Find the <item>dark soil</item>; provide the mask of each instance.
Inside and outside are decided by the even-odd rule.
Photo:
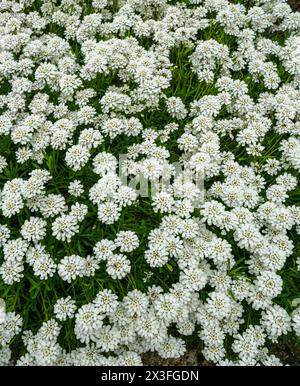
[[[157,353],[149,352],[142,355],[143,366],[215,366],[215,365],[205,360],[203,356],[194,349],[188,349],[185,355],[179,358],[175,359],[164,359],[160,357]],[[281,342],[277,344],[270,348],[270,354],[276,355],[281,361],[285,365],[296,366],[296,367],[300,366],[300,346],[295,344],[295,342],[290,338],[285,337]]]
[[[295,343],[295,339],[294,339],[289,336],[286,336],[281,339],[279,343],[272,348],[271,348],[270,352],[274,354],[283,362],[281,363],[287,364],[291,366],[300,366],[300,342],[299,338]]]
[[[156,353],[149,352],[142,355],[142,361],[145,366],[214,366],[204,359],[203,356],[199,355],[196,350],[192,349],[188,349],[186,353],[182,357],[175,359],[163,359]]]
[[[300,0],[289,0],[288,3],[294,11],[300,11]]]

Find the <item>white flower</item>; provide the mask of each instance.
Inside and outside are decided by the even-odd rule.
[[[141,366],[143,365],[141,357],[138,353],[129,351],[125,351],[127,352],[123,352],[118,358],[118,362],[120,366]]]
[[[67,297],[58,299],[54,306],[54,311],[56,318],[62,321],[66,320],[73,317],[76,310],[75,300],[72,300],[70,296]]]
[[[275,305],[268,308],[262,313],[261,324],[265,329],[267,331],[268,335],[273,342],[276,342],[279,336],[286,333],[291,330],[291,320],[288,314],[283,308],[278,305]]]
[[[83,276],[84,270],[84,258],[81,257],[77,255],[71,255],[69,256],[65,256],[59,263],[57,267],[59,276],[65,281],[69,283],[73,280],[74,280],[78,277]]]
[[[161,246],[153,246],[145,252],[145,258],[148,263],[151,267],[160,267],[166,264],[169,258],[166,247],[165,248],[161,248]]]
[[[263,271],[259,276],[258,274],[256,281],[254,282],[260,292],[265,295],[272,298],[277,296],[277,295],[281,293],[282,289],[282,280],[280,276],[275,273],[271,271]]]
[[[45,280],[53,276],[56,271],[57,266],[55,262],[47,255],[43,255],[37,259],[33,264],[33,268],[34,274],[40,278],[41,280]]]
[[[262,328],[258,326],[253,327],[252,324],[242,335],[238,334],[235,339],[232,346],[233,351],[239,354],[239,357],[243,360],[247,361],[256,358],[259,354],[260,350],[260,346],[264,344],[265,339],[265,335]]]
[[[21,262],[28,248],[28,242],[24,240],[22,238],[18,238],[13,240],[9,240],[4,244],[3,251],[5,259],[6,260],[19,261]]]
[[[6,344],[10,343],[11,339],[21,331],[23,322],[21,317],[19,315],[14,312],[7,312],[5,316],[5,318],[4,322],[0,323],[0,342],[1,346],[5,346]]]
[[[116,170],[117,164],[117,160],[112,154],[103,152],[98,154],[97,154],[93,161],[94,172],[100,175],[104,175],[108,172],[115,172]]]
[[[147,296],[141,292],[137,290],[135,290],[128,292],[128,294],[124,297],[123,302],[125,308],[129,315],[137,315],[139,316],[147,312],[147,310],[149,302]]]
[[[153,205],[154,209],[156,212],[159,211],[163,213],[165,212],[169,213],[170,211],[171,213],[172,207],[174,204],[174,200],[171,194],[166,192],[158,192],[153,198]]]
[[[53,217],[67,210],[67,208],[64,197],[62,195],[58,194],[51,194],[43,196],[42,196],[39,201],[39,208],[43,216],[44,217],[48,218],[49,217]]]
[[[6,159],[2,156],[0,156],[0,172],[1,174],[6,167],[8,165]]]
[[[73,195],[73,196],[77,197],[81,196],[84,192],[84,188],[80,180],[74,180],[69,184],[68,189],[69,194]]]
[[[171,97],[166,100],[167,107],[168,113],[174,118],[180,119],[184,119],[186,117],[187,113],[187,111],[182,101],[179,97]]]
[[[75,316],[75,328],[74,330],[77,337],[80,341],[87,343],[93,338],[94,339],[96,333],[97,333],[102,329],[103,325],[103,321],[104,315],[100,314],[99,309],[95,305],[91,304],[85,304],[79,309]]]
[[[79,231],[78,221],[77,218],[72,215],[64,215],[64,214],[59,217],[55,218],[57,219],[52,223],[52,234],[59,240],[65,241],[66,239],[69,243],[70,242],[72,237]]]
[[[81,169],[87,162],[89,158],[90,154],[89,150],[87,147],[80,145],[73,145],[73,146],[69,148],[66,154],[66,162],[69,167],[75,171],[77,171]]]
[[[116,246],[114,242],[110,240],[104,239],[96,243],[93,250],[96,257],[98,261],[104,260],[108,260],[113,254],[113,252],[116,248]]]
[[[163,358],[178,358],[182,356],[185,353],[186,349],[184,341],[181,339],[170,336],[167,340],[158,346],[157,351],[159,355]]]
[[[170,294],[160,294],[156,300],[153,303],[154,308],[158,315],[160,319],[161,319],[167,323],[170,323],[175,319],[177,311],[179,307],[179,305],[175,297]]]
[[[105,202],[107,203],[100,204],[98,207],[98,216],[99,220],[106,224],[111,224],[115,222],[119,218],[120,214],[120,208],[116,203],[112,202]]]
[[[139,241],[137,236],[134,232],[130,231],[122,231],[117,234],[117,235],[116,239],[114,241],[115,245],[120,248],[121,253],[122,252],[131,252],[139,246]]]
[[[99,292],[94,300],[94,303],[101,313],[112,314],[110,315],[114,314],[114,313],[118,306],[118,297],[110,290],[105,289],[105,290]]]
[[[131,268],[131,264],[129,260],[124,255],[120,254],[114,254],[108,258],[106,270],[109,275],[114,279],[121,279],[127,275],[130,272]]]
[[[297,309],[293,311],[292,316],[292,325],[293,329],[297,335],[298,336],[300,336],[300,307],[297,308]]]
[[[231,299],[225,294],[224,293],[212,292],[209,297],[207,301],[206,306],[207,311],[211,314],[218,320],[219,320],[226,317],[230,314],[232,305]]]
[[[37,365],[44,366],[48,366],[54,363],[55,363],[61,352],[61,348],[58,343],[46,341],[39,340],[37,344],[37,349],[34,354],[34,357]]]
[[[116,350],[116,349],[120,343],[120,333],[117,327],[113,326],[113,327],[106,325],[100,329],[96,335],[95,342],[97,347],[98,347],[104,352],[112,351]]]
[[[74,216],[78,222],[82,222],[84,218],[87,214],[88,213],[88,209],[87,205],[76,202],[76,204],[72,205],[70,211],[70,216]]]
[[[9,218],[13,215],[20,212],[20,211],[24,206],[24,202],[23,202],[21,194],[17,193],[13,194],[15,195],[2,195],[1,200],[1,207],[3,215],[4,216]]]
[[[6,243],[10,236],[10,232],[9,228],[5,225],[0,225],[0,246],[2,246]]]
[[[45,237],[46,233],[46,229],[45,229],[47,224],[46,221],[40,218],[34,217],[30,217],[28,221],[27,219],[22,226],[20,232],[24,239],[35,242],[39,241]]]

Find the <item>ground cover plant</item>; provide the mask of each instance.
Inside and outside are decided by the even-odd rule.
[[[211,363],[219,365],[288,365],[272,352],[286,338],[299,348],[300,324],[300,194],[299,181],[300,159],[300,13],[293,12],[284,0],[229,1],[225,0],[72,0],[20,1],[0,0],[0,361],[1,365],[141,365],[143,353],[154,352],[162,358],[179,358],[190,344]]]

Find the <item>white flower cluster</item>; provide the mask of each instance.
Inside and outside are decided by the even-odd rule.
[[[21,332],[22,328],[22,319],[19,315],[14,312],[6,312],[5,307],[5,302],[1,298],[0,331],[0,364],[1,366],[9,364],[11,360],[11,350],[9,345],[13,338]]]
[[[116,239],[113,241],[106,239],[100,240],[95,246],[93,251],[96,261],[106,261],[107,267],[106,269],[108,274],[114,279],[122,279],[130,272],[131,266],[130,260],[122,253],[113,253],[118,247],[120,252],[131,252],[136,249],[139,245],[139,241],[137,236],[134,232],[130,231],[122,231],[116,234]]]
[[[153,350],[164,358],[178,358],[186,351],[184,337],[194,334],[203,346],[202,353],[206,359],[219,365],[280,365],[281,361],[268,350],[270,345],[289,332],[300,337],[300,306],[291,311],[280,298],[286,284],[284,270],[288,264],[299,279],[300,259],[294,256],[300,233],[300,208],[290,197],[299,197],[300,145],[300,14],[292,12],[284,0],[253,0],[250,6],[219,0],[175,2],[166,0],[93,0],[91,5],[82,0],[45,1],[33,8],[34,1],[0,0],[0,141],[9,139],[11,155],[0,155],[0,209],[4,224],[0,225],[0,276],[4,286],[20,285],[25,274],[50,283],[92,280],[104,267],[109,281],[118,283],[122,291],[134,284],[134,289],[120,295],[104,282],[94,299],[81,303],[73,294],[54,298],[52,319],[42,322],[36,335],[27,329],[21,333],[27,354],[17,358],[16,365],[142,365],[141,354]],[[90,255],[70,253],[59,259],[51,252],[48,239],[68,245],[82,236],[86,219],[103,228],[112,227],[115,238],[99,237]],[[160,223],[145,234],[118,226],[117,222],[129,206],[135,214],[145,200]],[[8,312],[0,325],[0,364],[11,364],[10,342],[22,329],[22,319],[14,312]],[[133,276],[140,264],[146,265],[154,278],[162,272],[173,272],[173,283],[160,286],[152,283],[144,291],[135,284]],[[81,346],[68,352],[57,342],[62,326],[70,317],[75,319],[74,333]],[[137,191],[138,178],[148,181],[154,189],[152,198],[138,201],[150,191]],[[62,166],[71,173],[63,187],[57,181]],[[33,168],[18,177],[10,166],[15,163],[20,168]],[[119,148],[126,149],[126,159],[119,165]],[[137,184],[128,186],[120,174],[130,177]],[[178,175],[173,155],[186,173]],[[202,189],[191,176],[202,176]],[[161,180],[170,181],[166,189],[159,189]],[[86,171],[97,178],[85,178]],[[175,337],[170,333],[175,327],[178,332]],[[143,222],[138,216],[133,222]],[[140,254],[135,262],[134,253]]]
[[[117,168],[117,160],[111,153],[101,152],[96,155],[93,161],[93,169],[95,173],[101,176],[95,185],[93,185],[89,192],[89,197],[92,203],[97,205],[98,211],[98,218],[105,224],[111,224],[119,219],[123,207],[133,204],[137,197],[136,191],[132,188],[123,184],[122,181],[116,172]]]

